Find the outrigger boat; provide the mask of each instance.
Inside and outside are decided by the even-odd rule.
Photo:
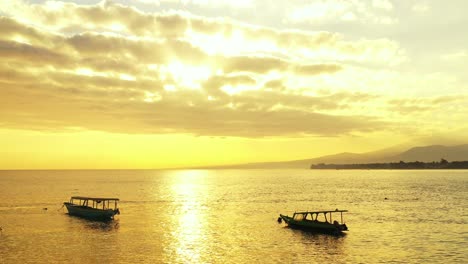
[[[106,220],[113,219],[116,214],[120,214],[118,207],[119,198],[99,198],[76,196],[72,196],[69,202],[64,202],[64,206],[65,205],[70,215],[78,216],[86,218],[93,219]]]
[[[343,231],[348,231],[347,227],[343,220],[343,213],[348,211],[346,210],[339,210],[337,209],[332,211],[315,211],[295,212],[292,217],[280,214],[277,222],[281,223],[283,219],[289,227],[308,230],[325,233],[330,233],[337,234]],[[341,221],[333,220],[332,215],[339,213],[341,216]],[[321,219],[319,220],[319,218],[322,214],[324,219]]]

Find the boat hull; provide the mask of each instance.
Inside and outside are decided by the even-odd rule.
[[[82,206],[66,202],[64,204],[66,207],[68,211],[69,215],[77,216],[90,219],[105,220],[113,219],[116,213],[118,213],[114,210],[110,209],[101,210],[103,209],[97,209],[86,206]]]
[[[300,229],[317,232],[323,233],[338,234],[348,230],[345,224],[336,225],[325,222],[316,221],[310,220],[295,220],[291,217],[283,215],[280,214],[281,219],[283,219],[288,226],[292,228]]]

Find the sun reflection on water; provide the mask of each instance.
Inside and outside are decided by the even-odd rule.
[[[202,257],[203,247],[206,237],[206,226],[203,220],[207,208],[204,204],[206,187],[203,183],[206,175],[204,171],[194,170],[188,171],[178,171],[173,175],[172,194],[175,201],[175,205],[172,216],[170,237],[170,245],[169,252],[173,255],[168,257],[176,262],[191,263],[202,262]]]

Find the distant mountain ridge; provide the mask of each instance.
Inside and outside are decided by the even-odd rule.
[[[468,160],[468,144],[463,145],[451,146],[435,145],[423,147],[415,147],[408,150],[393,157],[393,160],[389,161],[397,161],[401,160],[405,161],[418,161],[427,162],[438,161],[443,158],[449,161],[461,161]]]
[[[272,162],[252,163],[231,165],[211,167],[211,168],[230,169],[287,169],[302,168],[307,169],[313,164],[325,163],[328,164],[351,164],[374,163],[399,162],[399,161],[410,162],[418,161],[423,162],[427,162],[440,161],[442,158],[449,161],[468,161],[468,144],[451,146],[435,145],[414,147],[402,152],[398,152],[393,149],[369,152],[360,154],[347,152],[315,158],[280,162]]]

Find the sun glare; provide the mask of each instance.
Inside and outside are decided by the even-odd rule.
[[[111,30],[115,31],[116,32],[121,32],[125,30],[126,29],[125,26],[119,23],[114,23],[109,26]]]
[[[65,3],[58,1],[46,1],[45,4],[46,9],[48,9],[50,11],[58,11],[63,9],[65,4]]]
[[[171,84],[165,84],[163,87],[165,91],[172,92],[178,91],[177,90],[177,89],[175,85]]]
[[[108,77],[108,74],[104,72],[98,72],[88,68],[77,68],[79,69],[75,69],[73,73],[79,75],[87,76],[91,77],[96,76],[104,77]]]
[[[161,69],[162,74],[167,76],[168,75],[178,84],[183,87],[191,89],[200,89],[200,82],[206,80],[212,75],[212,71],[209,67],[205,66],[196,66],[188,65],[178,61],[173,61],[175,62],[170,63],[166,66],[162,66]]]
[[[253,90],[257,90],[258,88],[250,86],[240,86],[242,85],[236,86],[231,85],[227,84],[229,85],[224,85],[219,89],[221,90],[227,94],[232,96],[233,95],[239,94],[245,91]]]
[[[90,69],[84,68],[80,68],[75,71],[77,73],[75,74],[89,76],[93,76],[93,71]]]
[[[16,36],[12,39],[16,42],[24,44],[31,45],[30,41],[22,36],[18,35]]]
[[[121,80],[131,81],[135,81],[136,79],[137,78],[133,76],[128,74],[120,74],[119,77]]]
[[[161,95],[157,93],[153,92],[145,91],[145,98],[143,100],[144,102],[151,103],[159,101],[162,99]]]

